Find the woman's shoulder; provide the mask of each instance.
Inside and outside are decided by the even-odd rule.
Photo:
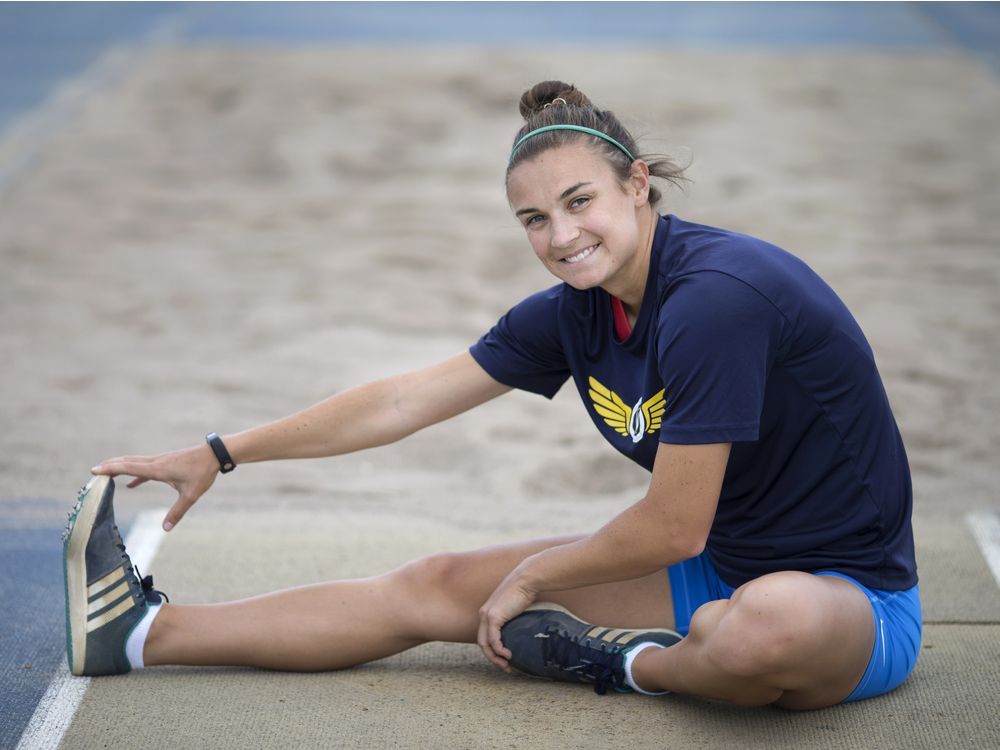
[[[678,284],[690,285],[711,284],[718,281],[717,276],[724,275],[749,286],[772,300],[780,290],[814,291],[813,287],[822,282],[812,269],[801,259],[775,244],[755,236],[737,231],[686,221],[670,216],[670,227],[660,259],[659,269],[661,300]]]
[[[514,308],[528,311],[533,314],[547,311],[552,312],[557,311],[569,292],[575,291],[563,282],[535,292],[524,298],[514,306]]]
[[[567,325],[567,318],[575,318],[587,314],[586,309],[589,303],[588,297],[563,282],[532,293],[513,306],[504,316],[502,320],[519,328],[532,330],[538,335],[546,334],[556,338],[561,337],[561,329]]]
[[[678,220],[673,229],[667,260],[661,267],[659,294],[659,316],[661,322],[689,321],[697,318],[740,321],[750,316],[771,317],[785,321],[796,330],[807,332],[803,340],[814,341],[838,321],[842,327],[856,327],[848,309],[826,282],[804,261],[774,244],[747,234]]]
[[[736,271],[759,264],[761,259],[783,259],[794,258],[791,254],[774,244],[752,235],[715,226],[687,221],[674,216],[667,216],[668,228],[661,266],[672,275],[704,271]]]

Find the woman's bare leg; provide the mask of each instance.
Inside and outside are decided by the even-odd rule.
[[[508,573],[525,558],[545,548],[575,541],[578,535],[490,547],[471,552],[435,555],[412,562],[382,576],[304,586],[230,603],[207,605],[163,605],[149,632],[144,651],[144,664],[241,665],[293,671],[319,671],[342,668],[384,657],[428,641],[475,642],[479,620],[478,609]],[[558,602],[589,621],[619,627],[673,627],[673,611],[668,576],[665,570],[642,579],[541,595],[540,600]]]
[[[866,669],[874,641],[874,619],[868,598],[854,585],[844,579],[797,572],[785,572],[766,575],[739,587],[730,600],[708,602],[697,610],[692,619],[689,636],[675,646],[664,650],[648,649],[636,656],[632,674],[639,686],[649,690],[667,690],[732,701],[744,705],[776,704],[789,708],[815,708],[837,704],[851,693]]]

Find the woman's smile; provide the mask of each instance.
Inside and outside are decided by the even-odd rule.
[[[578,252],[568,257],[562,258],[560,262],[568,264],[576,264],[591,256],[597,249],[600,243],[598,243],[584,248]]]

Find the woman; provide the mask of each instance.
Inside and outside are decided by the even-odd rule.
[[[669,161],[640,158],[634,141],[611,112],[596,109],[582,93],[563,82],[543,82],[523,94],[520,107],[525,120],[511,153],[506,182],[509,202],[539,260],[563,283],[515,305],[472,349],[432,367],[349,390],[277,422],[158,457],[116,457],[95,467],[67,532],[68,649],[74,673],[100,674],[159,664],[246,665],[288,670],[333,670],[386,656],[428,641],[478,642],[487,658],[501,668],[644,693],[675,691],[751,705],[815,708],[888,692],[911,672],[920,646],[920,610],[910,522],[911,491],[906,457],[870,348],[844,304],[803,262],[761,240],[656,214],[652,176],[677,182],[681,174]],[[223,472],[252,461],[337,455],[392,442],[519,387],[551,397],[571,376],[596,426],[615,448],[652,472],[646,495],[592,534],[537,540],[421,559],[377,578],[306,586],[238,602],[205,606],[165,605],[149,578],[137,581],[113,523],[111,476],[167,482],[180,492],[163,525],[169,531]]]

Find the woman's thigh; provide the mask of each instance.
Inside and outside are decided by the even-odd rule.
[[[400,598],[406,597],[411,604],[407,618],[419,639],[475,643],[479,624],[479,608],[496,588],[524,559],[545,549],[577,541],[583,534],[496,545],[465,552],[436,554],[414,561],[389,574]],[[673,627],[673,609],[668,575],[665,569],[642,578],[553,592],[539,592],[538,601],[554,602],[569,609],[584,620],[611,627]]]

